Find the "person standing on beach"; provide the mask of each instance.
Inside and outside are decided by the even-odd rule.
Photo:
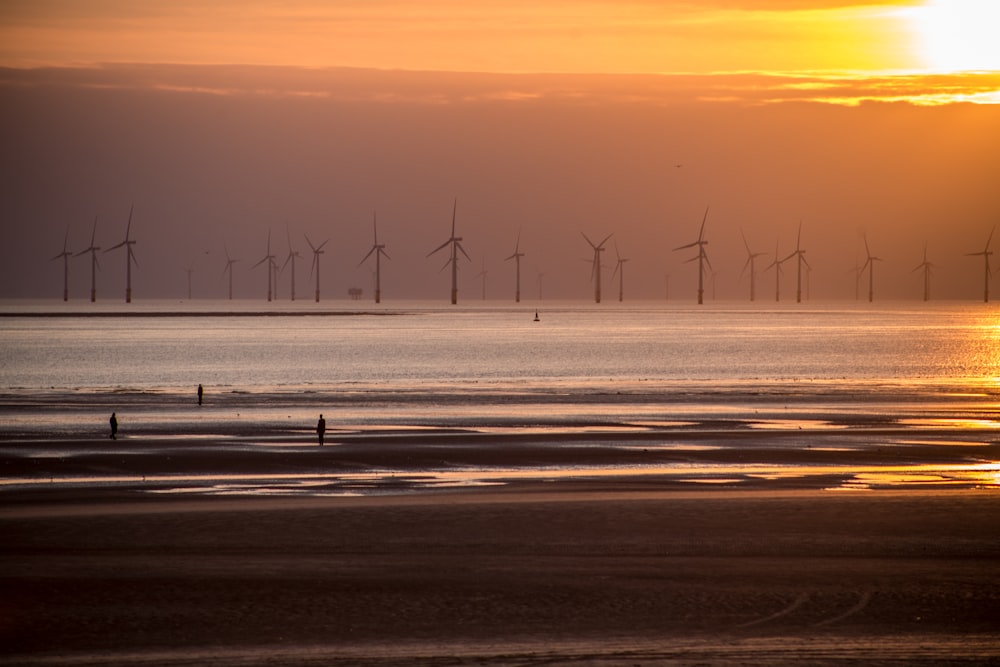
[[[318,437],[319,446],[323,446],[324,442],[324,438],[326,427],[326,423],[324,418],[322,414],[320,414],[319,419],[317,423],[316,430]]]
[[[197,389],[198,405],[202,405],[203,397],[203,388],[201,384],[199,384]]]
[[[111,439],[116,439],[116,435],[118,427],[118,423],[116,418],[116,414],[113,412],[111,416],[109,421],[110,423],[110,427],[111,431],[110,436]]]

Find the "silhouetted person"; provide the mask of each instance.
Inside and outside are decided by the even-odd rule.
[[[116,418],[116,414],[113,412],[111,416],[109,421],[111,430],[110,437],[112,439],[116,439],[116,435],[118,427],[118,423]]]
[[[317,423],[316,430],[318,437],[319,445],[323,446],[324,442],[324,438],[326,427],[326,423],[324,418],[322,414],[320,414],[319,419]]]
[[[203,388],[201,384],[199,384],[197,389],[198,405],[202,405],[203,397]]]

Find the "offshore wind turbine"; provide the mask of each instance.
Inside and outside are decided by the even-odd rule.
[[[927,246],[925,242],[923,257],[923,261],[914,268],[912,272],[923,269],[923,301],[930,301],[930,282],[931,270],[933,266],[928,260],[927,255]]]
[[[776,274],[775,291],[775,301],[780,302],[780,281],[782,270],[781,264],[786,260],[780,258],[778,242],[776,242],[775,252],[774,254],[775,258],[773,262],[766,267],[765,271],[769,270],[774,266]]]
[[[239,260],[237,259],[233,259],[229,256],[227,247],[224,242],[224,250],[226,257],[226,265],[223,271],[223,276],[227,273],[229,274],[228,279],[228,299],[232,301],[233,295],[233,274],[232,265]]]
[[[744,233],[741,228],[741,234],[747,254],[747,260],[741,272],[741,276],[747,269],[749,266],[750,274],[750,300],[751,302],[755,301],[755,294],[756,290],[755,285],[755,279],[756,275],[755,266],[755,261],[756,257],[762,256],[766,253],[753,253],[751,250]]]
[[[802,270],[803,264],[809,266],[804,256],[805,250],[801,249],[801,236],[802,224],[800,221],[796,245],[796,250],[786,257],[783,261],[787,261],[793,257],[797,257],[797,281],[796,302],[801,304],[802,296]]]
[[[452,226],[450,238],[428,254],[427,258],[450,245],[451,247],[451,254],[449,259],[444,266],[451,264],[451,275],[452,279],[451,292],[451,304],[457,304],[458,290],[457,286],[458,262],[458,252],[460,251],[470,261],[472,260],[461,245],[462,237],[455,237],[455,222],[457,207],[457,197],[453,206]]]
[[[874,292],[873,285],[873,277],[874,261],[882,261],[881,258],[871,255],[866,236],[865,235],[864,240],[866,252],[866,261],[862,268],[862,273],[866,267],[869,272],[869,286],[868,301],[873,303],[873,296]]]
[[[315,302],[320,302],[320,255],[324,253],[323,247],[325,246],[329,239],[325,240],[317,246],[314,246],[310,239],[305,235],[308,244],[313,254],[313,259],[310,270],[310,276],[315,271],[316,278],[315,293]]]
[[[376,213],[373,211],[373,226],[374,240],[373,245],[369,251],[361,261],[358,266],[365,262],[370,256],[375,255],[375,287],[374,291],[376,304],[380,303],[381,299],[380,264],[380,258],[384,255],[387,259],[391,259],[385,250],[385,244],[378,244],[377,231],[377,224]]]
[[[483,267],[480,273],[473,277],[482,279],[482,298],[485,302],[486,298],[487,286],[487,280],[488,272],[486,268],[486,264],[485,253],[483,259]]]
[[[703,282],[706,262],[711,270],[711,265],[704,247],[708,243],[704,238],[704,230],[709,208],[707,206],[700,229],[698,239],[691,243],[674,248],[674,251],[690,248],[698,246],[698,255],[686,261],[686,263],[698,260],[698,281],[697,304],[703,304],[704,296],[704,286]]]
[[[601,268],[600,253],[605,250],[604,245],[611,237],[614,234],[609,234],[598,244],[594,244],[586,235],[581,232],[586,241],[592,248],[594,252],[592,263],[591,279],[595,282],[595,303],[601,303]]]
[[[516,282],[515,295],[515,302],[520,303],[521,286],[520,279],[520,258],[524,256],[524,253],[519,252],[519,247],[520,231],[519,229],[516,241],[514,252],[503,261],[508,261],[512,259],[515,261]]]
[[[193,268],[196,258],[190,261],[185,267],[185,271],[187,276],[187,299],[190,301],[192,298],[192,280]]]
[[[270,247],[270,230],[268,231],[267,248],[265,256],[250,268],[255,268],[260,265],[266,263],[266,267],[268,276],[267,301],[272,301],[272,282],[273,272],[277,266],[274,255],[271,254]]]
[[[991,272],[989,260],[989,256],[993,253],[990,249],[990,245],[995,228],[994,226],[990,233],[983,251],[974,253],[967,253],[967,256],[983,256],[985,269],[984,278],[984,302],[989,302]]]
[[[616,265],[612,277],[613,279],[615,274],[619,274],[619,302],[623,302],[623,292],[624,266],[625,262],[629,261],[628,258],[622,258],[620,254],[618,246],[616,241],[615,245],[616,255]]]
[[[131,269],[133,261],[137,267],[138,265],[132,246],[137,242],[134,240],[130,240],[130,230],[133,208],[131,205],[130,210],[125,239],[118,244],[104,251],[106,253],[124,246],[127,250],[126,257],[126,295],[125,302],[130,304],[132,299],[131,274]]]
[[[301,255],[292,248],[289,228],[286,225],[286,229],[289,251],[287,258],[281,268],[282,272],[284,270],[285,266],[291,263],[291,300],[295,301],[295,258],[301,258]]]
[[[89,247],[81,251],[73,256],[80,256],[89,252],[91,255],[91,281],[90,302],[96,302],[96,271],[99,267],[99,263],[96,254],[100,247],[94,245],[96,232],[97,217],[95,215],[91,242]]]
[[[64,302],[68,301],[68,258],[73,254],[67,250],[69,227],[68,224],[64,240],[64,244],[62,252],[51,258],[50,262],[62,257],[64,266],[64,281],[63,298]]]

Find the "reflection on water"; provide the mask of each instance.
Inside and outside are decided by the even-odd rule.
[[[761,488],[753,482],[781,482],[776,488],[814,488],[808,478],[839,479],[837,483],[822,485],[827,490],[862,490],[943,486],[966,488],[1000,488],[1000,461],[976,464],[872,466],[848,466],[746,465],[690,463],[667,466],[566,467],[499,468],[431,470],[418,472],[390,470],[360,473],[316,474],[172,475],[86,477],[39,479],[0,478],[0,488],[44,487],[137,487],[155,494],[327,496],[397,494],[438,489],[502,485],[517,482],[550,482],[560,480],[623,480],[657,484],[653,488],[669,489],[674,482]]]

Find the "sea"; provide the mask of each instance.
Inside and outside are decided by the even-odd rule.
[[[617,433],[615,442],[635,443],[630,433],[650,445],[649,430],[662,435],[662,443],[715,446],[724,437],[692,436],[697,431],[805,429],[818,437],[832,431],[850,431],[856,443],[932,442],[993,447],[1000,435],[1000,308],[974,302],[821,303],[711,302],[702,306],[684,302],[469,301],[453,306],[443,302],[261,301],[162,300],[132,302],[0,301],[0,445],[8,457],[30,444],[105,439],[108,413],[116,410],[123,431],[192,437],[237,433],[243,445],[311,444],[316,416],[323,412],[332,433],[428,430],[550,435]],[[989,472],[975,482],[1000,485],[997,462],[981,452],[960,459]],[[197,385],[204,386],[205,405],[192,412]],[[878,427],[892,427],[894,435],[854,436]],[[276,433],[262,425],[288,426]]]

